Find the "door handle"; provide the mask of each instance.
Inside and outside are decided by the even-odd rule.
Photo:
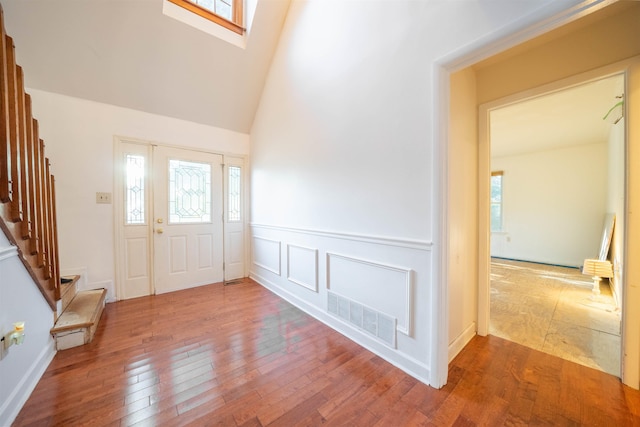
[[[156,233],[161,234],[164,232],[163,228],[157,228],[156,231]]]

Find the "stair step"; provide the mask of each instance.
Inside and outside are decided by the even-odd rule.
[[[105,304],[106,289],[96,289],[98,290],[79,291],[75,296],[66,309],[59,317],[51,331],[56,343],[57,350],[62,350],[86,344],[92,341],[94,335]]]
[[[79,275],[75,275],[71,276],[63,276],[62,279],[71,279],[71,281],[66,283],[61,283],[60,288],[60,292],[62,304],[62,312],[64,312],[74,298],[76,294],[76,289],[77,283],[80,277]]]

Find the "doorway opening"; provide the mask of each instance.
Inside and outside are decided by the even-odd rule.
[[[622,287],[623,268],[625,146],[623,109],[624,75],[618,74],[488,110],[492,176],[491,195],[491,239],[490,318],[489,333],[565,359],[620,376]],[[599,282],[597,294],[591,276],[582,274],[582,267],[586,259],[599,259],[611,266],[609,277]],[[616,218],[612,238],[603,250],[603,232],[607,218]]]
[[[640,104],[636,89],[640,83],[640,47],[633,36],[640,10],[636,2],[616,2],[607,4],[594,4],[581,11],[571,10],[537,26],[495,40],[477,44],[476,50],[469,49],[467,54],[454,54],[441,60],[436,68],[435,91],[440,97],[438,103],[442,111],[448,111],[447,120],[436,121],[437,155],[439,184],[436,188],[443,207],[439,212],[438,223],[442,231],[437,236],[445,246],[436,276],[443,284],[439,291],[449,304],[448,316],[438,324],[448,325],[433,346],[449,338],[449,361],[476,334],[486,336],[489,332],[490,268],[489,183],[491,173],[486,121],[478,120],[488,113],[477,108],[486,103],[499,102],[503,105],[540,94],[622,73],[625,77],[625,117],[637,117],[636,110]],[[637,389],[640,382],[640,342],[637,337],[640,329],[640,318],[632,308],[640,299],[640,292],[634,285],[640,272],[635,264],[627,262],[624,270],[622,332],[623,357],[621,367],[623,383]],[[636,152],[638,135],[637,121],[629,119],[625,125],[626,139],[626,212],[632,212],[640,199],[635,195],[640,184],[640,170],[635,167],[640,151]],[[634,238],[638,226],[636,218],[629,214],[625,220],[625,259],[635,259],[640,248],[640,240]],[[446,384],[447,365],[443,351],[434,354],[437,368],[436,384]],[[597,38],[602,44],[590,45],[590,55],[572,55],[591,37]],[[471,271],[467,280],[456,280],[458,271]],[[626,50],[623,54],[611,46]],[[536,38],[530,38],[531,33],[537,34]],[[512,47],[505,50],[505,44]]]

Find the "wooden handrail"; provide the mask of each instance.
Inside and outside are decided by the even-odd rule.
[[[0,227],[12,243],[17,246],[20,258],[52,309],[56,311],[56,303],[60,298],[60,281],[55,199],[55,178],[51,173],[49,160],[45,155],[45,143],[39,136],[38,123],[32,116],[31,97],[25,92],[23,70],[15,61],[15,49],[12,38],[5,34],[4,15],[0,5],[0,208]]]

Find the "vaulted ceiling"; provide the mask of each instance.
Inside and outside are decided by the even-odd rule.
[[[288,8],[289,0],[262,0],[258,2],[245,50],[164,15],[162,11],[162,0],[93,0],[89,1],[67,0],[2,0],[7,31],[14,40],[19,65],[23,67],[27,87],[177,118],[245,133],[249,132],[270,64]]]

